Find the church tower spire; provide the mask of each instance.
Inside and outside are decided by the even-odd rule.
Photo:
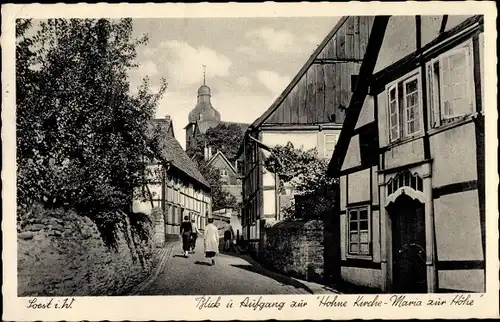
[[[206,65],[202,65],[203,67],[203,85],[206,85]]]
[[[197,103],[194,109],[190,113],[188,117],[189,123],[194,123],[200,121],[221,121],[220,113],[212,106],[211,101],[211,91],[210,87],[206,85],[206,65],[202,65],[203,71],[203,85],[200,86],[197,93]]]

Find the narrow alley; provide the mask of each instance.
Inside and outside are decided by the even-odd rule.
[[[243,295],[250,294],[311,294],[310,286],[295,279],[269,271],[251,260],[243,257],[219,253],[216,258],[216,266],[210,266],[209,261],[204,257],[202,240],[198,240],[194,254],[189,254],[188,258],[183,258],[180,243],[174,244],[171,253],[161,265],[160,271],[156,278],[148,281],[138,290],[137,295],[230,295],[239,294]]]

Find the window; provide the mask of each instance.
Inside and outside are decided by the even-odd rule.
[[[411,137],[420,133],[422,129],[422,116],[421,110],[422,106],[421,101],[421,83],[419,74],[415,74],[396,82],[388,87],[387,94],[388,92],[388,111],[389,133],[390,141],[393,142],[400,139]]]
[[[399,139],[399,112],[397,94],[397,87],[395,86],[389,89],[389,98],[388,102],[389,106],[389,115],[390,135],[391,141],[393,141],[397,139]]]
[[[331,157],[335,148],[335,147],[337,140],[337,135],[333,134],[325,134],[324,137],[324,143],[325,157]]]
[[[228,176],[228,174],[227,170],[223,169],[221,169],[220,172],[221,176],[224,177]]]
[[[409,136],[419,132],[420,130],[419,102],[419,98],[418,79],[415,77],[409,80],[405,81],[403,86],[404,92],[404,98],[405,102],[404,106],[405,116],[405,135]]]
[[[348,210],[348,254],[358,256],[367,256],[371,255],[370,242],[371,244],[370,219],[368,207],[358,208]]]
[[[470,114],[474,111],[474,90],[473,77],[472,46],[470,41],[458,47],[445,53],[433,60],[428,65],[427,70],[429,77],[429,106],[431,110],[431,127],[436,127],[453,121]]]

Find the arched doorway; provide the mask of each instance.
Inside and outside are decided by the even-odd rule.
[[[403,193],[386,207],[391,219],[392,235],[392,284],[393,292],[398,293],[427,293],[427,287],[426,247],[425,224],[425,205],[417,199],[415,199]]]

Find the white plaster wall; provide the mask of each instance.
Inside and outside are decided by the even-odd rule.
[[[340,177],[340,210],[345,210],[346,208],[346,204],[347,200],[346,199],[347,194],[346,175]]]
[[[274,215],[275,213],[275,191],[273,190],[265,190],[263,191],[264,201],[264,215]]]
[[[365,169],[348,175],[348,181],[347,179],[348,187],[348,203],[360,202],[365,201],[370,201],[370,168]]]
[[[149,184],[148,186],[150,191],[153,196],[153,199],[160,199],[161,197],[161,193],[162,189],[161,184]]]
[[[417,139],[394,147],[386,152],[385,153],[385,163],[387,168],[397,167],[411,163],[420,161],[424,160],[424,152],[423,139]]]
[[[392,16],[389,20],[375,68],[374,73],[379,71],[392,64],[398,60],[411,53],[416,50],[416,31],[415,16]]]
[[[472,270],[458,270],[438,271],[438,283],[439,287],[445,289],[449,289],[467,292],[477,292],[481,293],[486,291],[485,290],[484,271],[471,269]]]
[[[379,205],[379,195],[378,178],[378,172],[377,174],[378,168],[379,167],[375,166],[373,167],[372,168],[372,205]]]
[[[362,268],[354,267],[341,267],[341,275],[342,279],[348,282],[361,286],[369,287],[374,288],[381,288],[381,270],[375,269]]]
[[[275,186],[275,179],[274,174],[264,169],[263,180],[263,186]]]
[[[430,143],[431,153],[433,160],[433,178],[432,182],[434,188],[454,183],[469,181],[477,179],[475,131],[474,123],[469,123],[464,125],[438,133],[430,137]]]
[[[422,42],[422,46],[424,46],[437,37],[441,24],[443,15],[437,15],[433,16],[421,15],[421,26]]]
[[[295,148],[302,148],[306,150],[316,147],[318,142],[317,137],[317,131],[291,131],[282,133],[278,132],[261,132],[262,137],[261,139],[263,143],[271,147],[278,145],[286,145],[289,141],[293,144]]]
[[[346,258],[346,252],[347,248],[346,241],[347,241],[346,236],[347,223],[346,222],[346,214],[341,214],[340,217],[340,248],[341,260],[345,260]]]
[[[442,196],[438,199],[434,199],[434,210],[437,251],[437,256],[438,260],[484,260],[481,242],[481,233],[479,216],[478,195],[477,189],[460,193]]]
[[[141,212],[147,214],[147,215],[151,214],[152,209],[151,204],[148,200],[148,202],[143,202],[135,200],[134,199],[132,207],[134,213],[135,212]]]
[[[355,129],[359,128],[364,125],[368,124],[374,121],[375,120],[374,115],[374,100],[373,96],[366,96],[366,97],[361,110],[356,124]]]
[[[356,136],[351,137],[349,145],[341,170],[345,170],[353,167],[361,165],[360,148],[359,139],[359,135],[354,135]]]
[[[372,218],[371,222],[372,230],[372,243],[373,257],[373,261],[379,263],[380,261],[380,217],[379,212],[377,209],[376,211],[372,211]]]

